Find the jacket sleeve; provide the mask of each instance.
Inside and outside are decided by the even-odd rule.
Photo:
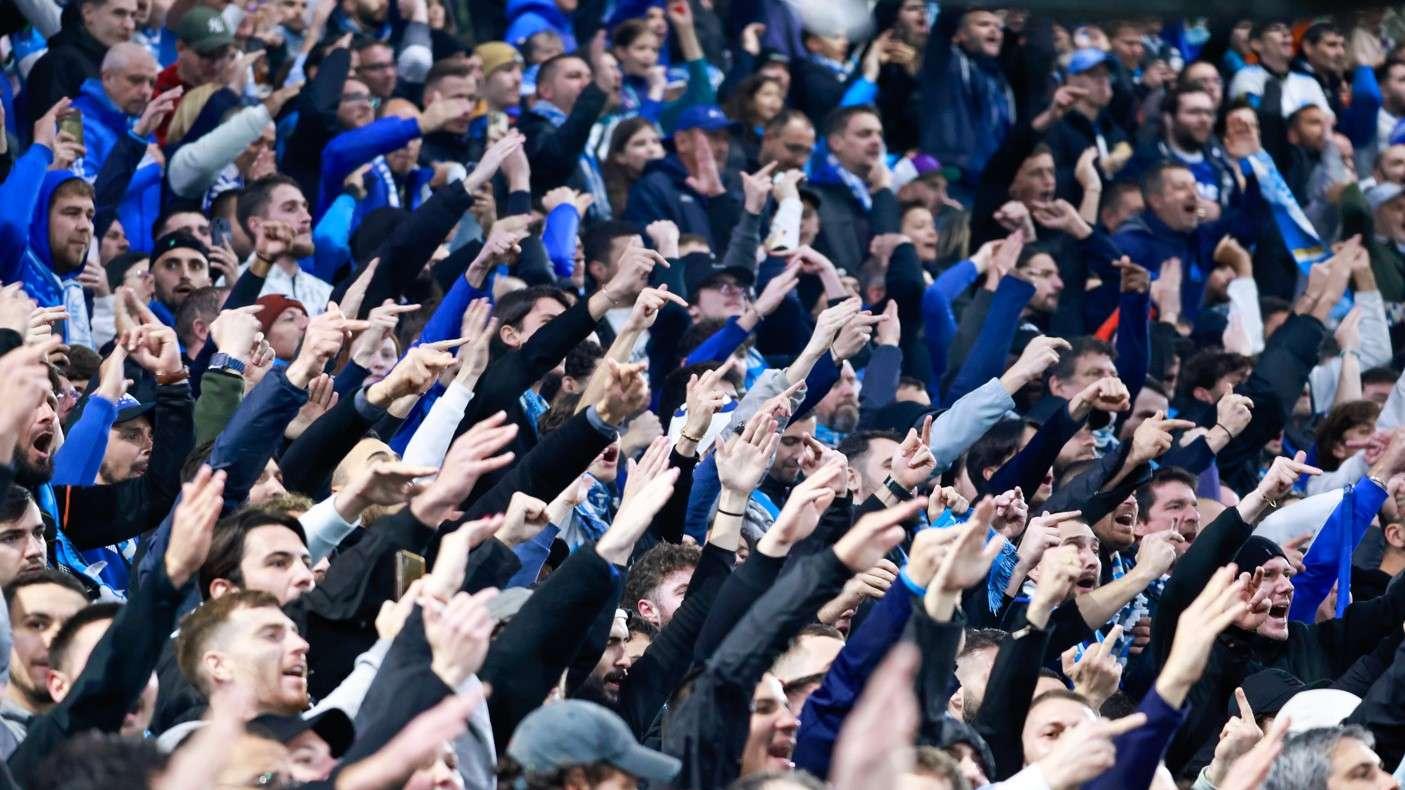
[[[107,448],[109,430],[115,422],[117,415],[116,405],[109,399],[94,393],[90,395],[77,422],[70,428],[63,444],[54,456],[52,483],[56,485],[92,485],[95,481]]]
[[[945,471],[968,449],[1009,411],[1014,409],[1014,402],[998,379],[994,378],[957,400],[934,420],[931,449],[936,459],[936,474]]]
[[[736,568],[729,576],[713,602],[704,625],[695,642],[693,662],[704,663],[712,656],[716,649],[759,597],[774,584],[786,562],[786,557],[771,557],[754,551],[746,561]]]
[[[1037,682],[1039,672],[1052,632],[1032,628],[1024,634],[1008,640],[999,648],[986,688],[986,693],[979,710],[964,712],[974,727],[990,746],[996,763],[991,779],[1003,779],[1014,775],[1023,765],[1021,734]]]
[[[28,245],[29,229],[39,191],[47,170],[53,159],[53,152],[46,146],[35,142],[15,163],[8,176],[0,186],[0,282],[9,283],[21,282],[22,276],[22,257]]]
[[[899,323],[901,328],[899,346],[903,350],[902,371],[926,382],[931,379],[932,373],[929,356],[919,353],[921,346],[921,332],[923,328],[922,302],[926,286],[920,261],[913,245],[904,242],[893,251],[885,279],[886,293],[897,303]],[[875,195],[875,218],[878,214],[878,201]],[[883,190],[878,194],[891,195],[891,190]]]
[[[1050,418],[1045,421],[1026,445],[994,473],[991,478],[982,485],[973,477],[982,493],[1000,493],[1018,486],[1024,491],[1036,491],[1053,465],[1061,449],[1085,424],[1086,420],[1076,420],[1070,415],[1066,405],[1061,405]]]
[[[88,730],[117,734],[128,711],[135,705],[148,683],[174,627],[181,596],[174,588],[161,562],[148,582],[137,587],[92,651],[82,672],[63,702],[33,722],[27,736],[9,760],[9,766],[19,782],[27,786],[34,782],[34,773],[47,754],[69,737]]]
[[[157,386],[153,445],[147,471],[141,478],[110,485],[60,488],[56,493],[60,500],[65,532],[77,548],[84,549],[108,545],[139,535],[153,528],[173,506],[180,491],[182,465],[193,448],[193,404],[188,383]]]
[[[279,459],[284,475],[284,484],[289,490],[303,493],[316,498],[323,496],[334,469],[385,412],[367,401],[364,390],[357,390],[353,395],[341,398],[335,407],[312,423],[288,448]]]
[[[535,125],[536,134],[527,140],[526,151],[532,163],[532,192],[542,194],[552,188],[565,184],[577,167],[588,142],[590,131],[604,110],[607,100],[605,93],[592,83],[582,90],[565,122],[558,128],[547,123]]]
[[[588,628],[601,608],[617,601],[622,582],[618,570],[596,553],[593,544],[580,548],[538,588],[492,643],[480,675],[483,681],[492,685],[495,691],[489,701],[495,742],[500,752],[505,748],[518,723],[529,713],[541,705],[584,642]]]
[[[1368,653],[1381,641],[1400,631],[1405,619],[1405,576],[1397,575],[1391,582],[1383,595],[1368,600],[1352,603],[1341,618],[1328,620],[1308,627],[1310,633],[1329,661],[1335,674],[1342,674],[1359,658]]]
[[[94,183],[94,201],[95,207],[94,236],[101,239],[117,216],[118,208],[126,196],[134,175],[145,153],[147,141],[129,132],[118,135],[118,140],[110,152]]]
[[[1000,375],[1004,370],[1019,323],[1019,316],[1036,291],[1031,283],[1007,274],[1000,281],[975,341],[946,395],[947,400],[959,399],[981,382]]]
[[[1176,563],[1170,577],[1165,586],[1152,623],[1151,649],[1159,664],[1164,664],[1172,643],[1180,614],[1206,586],[1215,572],[1223,565],[1231,561],[1239,549],[1252,533],[1253,527],[1244,521],[1236,507],[1229,507],[1203,529]]]
[[[244,395],[244,381],[241,375],[220,371],[207,371],[201,380],[201,391],[194,408],[195,446],[200,447],[213,440],[225,429],[236,411]]]
[[[266,107],[261,104],[242,110],[197,140],[182,145],[171,159],[167,170],[172,190],[177,195],[188,198],[200,197],[212,185],[222,169],[233,162],[249,145],[260,137],[272,119]]]
[[[321,170],[321,191],[317,211],[323,211],[344,180],[357,168],[371,161],[377,156],[397,150],[422,134],[418,121],[411,118],[383,117],[357,129],[346,131],[333,137],[323,150]]]
[[[1174,734],[1185,718],[1185,710],[1172,708],[1153,688],[1146,694],[1137,710],[1147,716],[1146,724],[1114,738],[1116,761],[1114,767],[1083,786],[1089,790],[1143,790],[1149,788]]]
[[[822,604],[837,594],[851,573],[831,550],[805,558],[796,570],[781,577],[730,632],[694,682],[692,693],[675,709],[662,741],[664,751],[681,759],[683,765],[673,785],[680,790],[709,790],[725,786],[736,778],[747,731],[735,723],[747,720],[754,687],[795,634],[812,619]]]
[[[373,307],[382,304],[385,299],[398,297],[406,286],[411,283],[429,260],[440,243],[471,205],[472,200],[461,181],[456,181],[437,191],[411,214],[408,220],[399,224],[377,253],[381,261],[363,299],[361,312],[363,316]],[[354,278],[348,276],[333,292],[338,300]]]
[[[831,752],[844,719],[852,708],[865,682],[888,652],[901,638],[913,612],[913,594],[904,583],[895,582],[874,606],[832,663],[821,684],[807,699],[800,715],[799,737],[794,752],[794,761],[798,767],[816,776],[828,776]],[[928,664],[924,655],[923,667]]]
[[[1385,765],[1397,765],[1405,755],[1405,644],[1401,644],[1394,652],[1394,659],[1370,687],[1359,704],[1343,723],[1348,724],[1358,724],[1370,730],[1376,739],[1375,748]]]
[[[616,436],[613,430],[606,428],[596,415],[592,405],[571,418],[557,430],[548,434],[524,457],[512,465],[501,479],[470,506],[464,519],[470,520],[486,515],[505,511],[513,492],[520,491],[539,498],[551,499],[579,476]]]

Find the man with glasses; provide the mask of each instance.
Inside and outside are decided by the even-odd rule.
[[[1211,221],[1217,220],[1228,204],[1235,187],[1234,168],[1214,135],[1216,108],[1211,94],[1201,84],[1181,85],[1167,94],[1162,105],[1163,134],[1160,138],[1142,146],[1119,175],[1119,180],[1133,181],[1139,179],[1156,163],[1170,161],[1189,170],[1194,177],[1201,200],[1202,217]]]
[[[374,98],[377,104],[391,98],[395,91],[398,76],[394,51],[387,43],[374,40],[366,40],[355,47],[354,52],[356,63],[355,74]]]
[[[176,61],[158,74],[153,95],[157,95],[177,86],[183,87],[187,91],[202,85],[223,82],[226,71],[236,55],[233,35],[219,12],[206,6],[196,6],[184,15],[177,26]],[[169,116],[158,129],[158,138],[164,144]]]

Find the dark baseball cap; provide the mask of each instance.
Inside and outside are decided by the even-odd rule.
[[[605,763],[636,778],[662,784],[672,781],[681,767],[679,759],[639,745],[621,716],[598,704],[582,700],[570,699],[538,707],[519,724],[505,751],[529,773],[547,773],[570,767]]]
[[[751,270],[743,266],[726,266],[709,253],[696,253],[685,256],[682,262],[685,267],[684,278],[688,298],[693,301],[701,289],[714,285],[724,277],[733,278],[741,287],[749,287],[755,283],[755,275]]]
[[[704,131],[717,131],[729,128],[733,125],[733,121],[715,104],[702,104],[690,106],[679,115],[674,127],[674,133],[692,129],[700,129]]]
[[[282,743],[286,744],[305,732],[312,730],[327,743],[333,757],[339,758],[348,750],[355,738],[355,730],[352,721],[341,709],[333,707],[309,717],[266,714],[249,721],[248,730],[264,734]]]
[[[202,55],[212,54],[222,48],[233,44],[234,37],[220,12],[207,6],[196,5],[181,18],[176,30],[179,40]]]
[[[144,403],[136,398],[129,394],[125,394],[115,403],[117,414],[115,423],[122,423],[147,414],[155,408],[155,402]]]

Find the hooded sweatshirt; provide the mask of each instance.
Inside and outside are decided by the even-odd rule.
[[[519,46],[528,38],[543,30],[552,30],[560,36],[566,53],[575,52],[577,45],[571,19],[559,8],[554,0],[508,0],[507,6],[508,26],[504,39],[515,46]]]
[[[70,170],[47,171],[53,155],[47,146],[35,143],[15,164],[9,177],[0,186],[0,282],[23,282],[25,292],[42,307],[65,306],[70,316],[63,326],[64,342],[93,346],[85,294],[76,279],[81,267],[60,275],[54,271],[49,240],[49,213],[54,193],[60,184],[80,177]]]

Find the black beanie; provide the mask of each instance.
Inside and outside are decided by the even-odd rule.
[[[1267,538],[1260,536],[1251,536],[1240,548],[1234,559],[1239,571],[1251,573],[1276,557],[1286,559],[1286,555],[1277,543]]]

